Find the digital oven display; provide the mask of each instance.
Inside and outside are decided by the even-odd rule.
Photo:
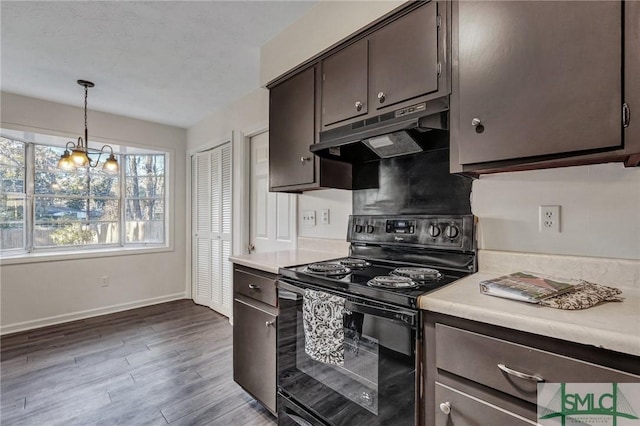
[[[413,234],[415,231],[415,221],[409,220],[386,220],[386,233],[392,233]]]

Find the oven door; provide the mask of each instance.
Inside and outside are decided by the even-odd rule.
[[[370,301],[351,295],[290,280],[280,280],[278,284],[279,292],[279,314],[277,340],[278,354],[277,366],[279,391],[281,395],[307,410],[310,415],[329,425],[376,425],[413,426],[416,421],[416,410],[418,406],[416,391],[416,356],[417,330],[419,312]],[[305,345],[306,339],[315,339],[310,335],[305,336],[305,320],[319,321],[317,315],[312,319],[305,316],[304,308],[305,290],[317,290],[344,298],[343,322],[344,333],[338,333],[341,345],[337,361],[317,361],[318,357],[311,358]]]

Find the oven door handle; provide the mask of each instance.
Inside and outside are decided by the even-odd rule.
[[[362,313],[401,322],[416,327],[418,322],[418,312],[407,310],[401,308],[395,309],[392,307],[383,307],[356,302],[346,298],[345,308],[350,311]],[[305,288],[316,288],[306,285],[294,285],[280,280],[278,283],[278,299],[297,301],[303,299],[303,292]],[[343,295],[323,289],[316,289],[331,294],[335,294],[340,297],[344,297]]]
[[[416,326],[418,313],[410,312],[390,310],[353,302],[347,300],[344,308],[350,311],[378,317],[382,317],[388,319],[401,322],[412,326]]]

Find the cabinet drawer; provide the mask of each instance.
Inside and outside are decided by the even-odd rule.
[[[479,426],[496,425],[525,426],[536,425],[537,423],[527,419],[460,391],[445,385],[436,382],[435,391],[436,407],[435,426]],[[441,404],[447,404],[447,407],[441,407]],[[445,414],[448,406],[449,413]]]
[[[247,268],[243,268],[236,266],[234,268],[234,291],[272,306],[277,307],[276,276],[271,274],[265,273]]]
[[[233,368],[234,380],[266,406],[272,413],[276,413],[276,316],[271,313],[236,298],[234,304],[233,351]]]
[[[446,371],[535,404],[537,393],[537,380],[533,377],[525,378],[517,376],[525,375],[536,376],[545,382],[558,383],[636,382],[640,381],[640,377],[630,374],[518,344],[436,323],[436,365],[438,369]]]

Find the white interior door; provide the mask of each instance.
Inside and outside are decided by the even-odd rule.
[[[213,149],[195,154],[192,158],[192,210],[193,214],[192,251],[193,266],[192,291],[194,302],[207,306],[228,317],[232,314],[232,287],[231,264],[227,259],[231,256],[232,216],[232,178],[231,143],[226,143]]]
[[[261,252],[283,250],[291,250],[296,248],[296,195],[276,192],[269,192],[269,166],[268,131],[252,136],[250,140],[251,163],[250,172],[250,231],[249,242],[255,252]]]

